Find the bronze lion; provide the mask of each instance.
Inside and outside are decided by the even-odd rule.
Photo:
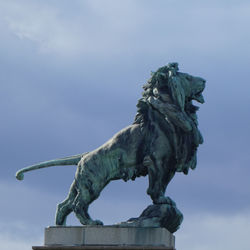
[[[204,141],[198,128],[196,112],[199,109],[191,103],[193,99],[203,104],[204,100],[202,94],[205,87],[205,80],[199,77],[195,77],[188,74],[179,72],[177,63],[171,63],[153,72],[149,80],[143,87],[144,91],[137,105],[138,110],[133,124],[123,129],[112,137],[109,141],[94,151],[79,155],[45,162],[22,169],[17,172],[16,176],[19,180],[23,179],[23,173],[31,170],[58,165],[77,165],[77,170],[67,198],[62,203],[58,204],[56,214],[56,225],[64,225],[66,222],[66,218],[73,210],[82,225],[100,225],[103,223],[98,220],[92,220],[88,213],[88,207],[98,197],[105,186],[112,180],[123,179],[124,181],[133,180],[138,177],[148,175],[149,183],[147,191],[151,198],[154,204],[168,204],[173,205],[174,203],[169,197],[165,196],[165,191],[167,186],[176,172],[188,173],[189,168],[194,169],[196,166],[196,153],[198,145]]]

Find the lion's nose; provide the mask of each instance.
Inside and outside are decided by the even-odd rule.
[[[200,78],[200,82],[202,86],[203,90],[205,87],[206,80],[202,78]]]
[[[206,83],[206,80],[200,77],[197,77],[196,79],[204,84]]]

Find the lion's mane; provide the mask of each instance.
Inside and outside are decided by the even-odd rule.
[[[178,77],[177,73],[178,71],[178,63],[171,63],[166,66],[160,68],[155,72],[151,72],[151,77],[148,81],[143,87],[144,90],[142,94],[143,97],[138,101],[137,106],[137,113],[134,120],[134,124],[139,124],[142,129],[148,128],[152,123],[151,116],[148,114],[153,110],[152,106],[147,102],[148,98],[153,97],[157,94],[157,90],[162,90],[169,94],[169,103],[174,104],[178,103],[179,96],[172,84],[172,76]],[[194,143],[194,133],[185,133],[180,127],[176,125],[166,116],[164,119],[164,123],[161,122],[161,127],[166,133],[170,141],[173,148],[176,152],[177,156],[173,164],[176,165],[176,171],[186,174],[188,173],[189,168],[194,169],[197,163],[196,154],[198,145]],[[200,135],[200,143],[202,143],[202,137],[198,128],[198,124],[196,112],[199,108],[192,104],[192,100],[184,100],[184,112],[192,121],[194,125],[194,129],[196,133]],[[154,109],[154,112],[160,112]],[[161,114],[162,118],[164,116]]]

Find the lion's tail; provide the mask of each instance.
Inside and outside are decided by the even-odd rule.
[[[30,171],[39,169],[44,168],[55,166],[72,165],[77,165],[78,163],[84,155],[88,154],[86,153],[82,153],[84,154],[80,154],[68,157],[56,159],[39,163],[34,165],[29,166],[20,170],[16,173],[16,178],[19,180],[23,180],[24,176],[24,173]]]

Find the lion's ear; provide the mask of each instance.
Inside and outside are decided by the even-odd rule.
[[[169,86],[174,104],[178,106],[182,112],[183,110],[184,112],[185,100],[185,94],[181,84],[177,76],[170,71],[169,74],[169,78],[168,80]]]

